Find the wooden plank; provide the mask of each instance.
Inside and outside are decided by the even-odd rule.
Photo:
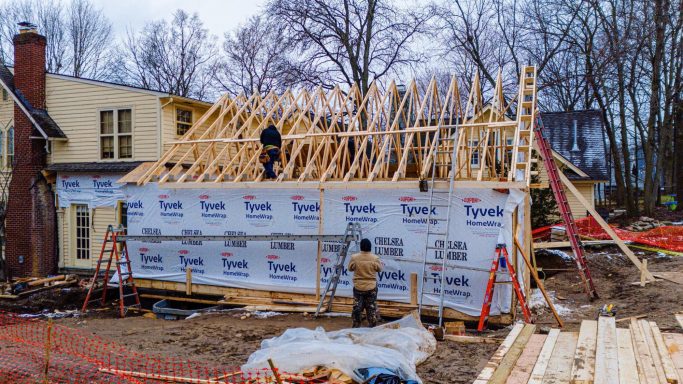
[[[520,334],[502,360],[489,381],[490,384],[504,384],[511,373],[523,351],[527,345],[537,326],[533,324],[526,324]]]
[[[552,354],[560,332],[560,329],[551,329],[545,341],[534,366],[529,379],[528,384],[542,384],[543,379],[550,359]]]
[[[655,367],[659,383],[666,383],[666,377],[659,352],[655,342],[653,334],[650,323],[646,320],[639,320],[639,324],[643,333],[644,338],[647,345]]]
[[[649,322],[656,348],[661,361],[662,366],[664,371],[666,381],[671,384],[678,384],[679,378],[672,360],[670,356],[666,345],[664,341],[661,333],[656,323],[652,322]]]
[[[683,334],[675,333],[665,333],[662,335],[666,345],[670,356],[679,376],[679,379],[683,379]]]
[[[638,366],[639,376],[641,383],[662,383],[665,381],[660,381],[654,358],[647,341],[645,331],[638,320],[632,319],[630,326],[634,344]],[[649,323],[647,327],[649,330]]]
[[[598,326],[598,322],[593,320],[584,320],[581,324],[571,370],[571,382],[575,384],[589,384],[593,383],[595,371],[595,360],[597,336]]]
[[[558,241],[554,242],[533,242],[533,249],[544,249],[565,248],[570,248],[571,246],[570,241]],[[614,244],[614,240],[587,240],[582,242],[583,246],[597,245],[601,245]]]
[[[570,383],[572,372],[572,363],[579,338],[579,334],[575,332],[562,332],[559,335],[542,380],[542,384],[563,384]]]
[[[680,272],[671,271],[667,272],[657,272],[653,273],[656,278],[664,279],[665,280],[678,284],[683,285],[683,272]]]
[[[619,380],[620,384],[640,384],[636,359],[631,332],[629,329],[621,328],[616,328],[617,336],[618,354],[619,376]]]
[[[547,337],[547,335],[533,334],[530,339],[505,383],[508,384],[526,384],[530,377],[533,369]]]
[[[448,334],[444,335],[444,340],[446,340],[461,343],[469,344],[473,343],[488,344],[499,344],[504,340],[500,339],[487,337],[476,336],[462,335],[451,335]]]
[[[595,356],[595,368],[594,383],[619,384],[619,377],[618,348],[615,317],[609,317],[601,316],[598,320],[598,325],[597,342]]]
[[[560,179],[565,186],[590,213],[594,219],[601,227],[612,239],[621,250],[631,261],[645,276],[648,280],[655,280],[654,276],[645,268],[644,269],[641,262],[629,248],[624,243],[617,235],[614,231],[602,218],[592,206],[592,205],[588,203],[578,190],[567,178],[562,172],[559,172]]]
[[[524,323],[518,323],[513,326],[511,331],[482,370],[473,384],[487,384],[498,367],[504,357],[524,328]]]
[[[410,278],[410,303],[413,305],[418,305],[418,274],[416,273],[411,273]]]

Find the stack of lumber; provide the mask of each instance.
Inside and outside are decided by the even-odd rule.
[[[683,383],[683,333],[662,333],[655,322],[630,318],[629,328],[617,328],[614,317],[600,317],[596,320],[583,320],[579,332],[561,332],[554,328],[546,335],[534,334],[534,325],[517,324],[481,372],[474,383],[541,384],[569,383],[574,384],[634,384]]]
[[[26,297],[38,292],[64,287],[76,284],[78,280],[77,276],[73,275],[59,275],[55,276],[42,278],[25,278],[17,279],[7,283],[3,283],[0,287],[2,294],[0,294],[0,299],[18,299]]]

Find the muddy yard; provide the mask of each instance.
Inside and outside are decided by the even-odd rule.
[[[236,367],[244,363],[252,352],[258,349],[262,340],[279,335],[288,328],[297,327],[313,328],[321,326],[328,330],[336,330],[350,326],[350,318],[345,316],[315,319],[301,314],[279,314],[265,318],[247,317],[241,309],[217,314],[208,314],[185,320],[170,321],[138,316],[121,319],[115,318],[114,312],[102,312],[88,316],[58,319],[58,323],[113,340],[133,350],[152,355],[157,354],[207,362],[225,367]],[[602,304],[611,303],[616,306],[617,318],[646,314],[649,320],[656,321],[662,330],[672,332],[683,332],[676,322],[673,313],[683,311],[683,286],[669,281],[662,281],[642,287],[630,283],[639,280],[637,271],[626,258],[618,253],[615,248],[609,247],[598,250],[593,249],[588,258],[600,298],[591,302],[587,298],[575,270],[562,271],[552,274],[550,269],[571,269],[572,265],[555,256],[539,256],[539,264],[547,271],[546,288],[553,293],[567,330],[577,330],[582,319],[595,318]],[[418,372],[425,383],[471,383],[497,348],[496,344],[463,344],[447,341],[439,342],[436,354],[418,368]],[[666,255],[649,252],[637,255],[648,258],[651,271],[683,272],[683,257]],[[30,303],[17,303],[12,310],[26,312],[49,307],[49,292],[45,296],[31,302],[40,304],[36,307]],[[548,310],[541,308],[535,310],[540,332],[546,331],[555,324]],[[64,300],[60,294],[61,300],[58,306],[63,309],[76,308],[82,303],[76,300]],[[504,328],[487,332],[502,339],[508,330]]]

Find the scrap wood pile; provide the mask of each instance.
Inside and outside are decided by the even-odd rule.
[[[278,369],[288,372],[297,372],[295,376],[282,378],[296,382],[372,383],[390,379],[405,383],[421,383],[415,368],[436,351],[436,340],[432,334],[423,327],[416,312],[401,319],[373,328],[345,329],[333,332],[326,332],[320,327],[314,330],[300,328],[288,329],[280,336],[265,340],[261,343],[261,349],[253,353],[241,370],[245,374],[262,371],[276,364]]]
[[[617,328],[615,318],[602,316],[597,320],[583,320],[579,332],[561,332],[557,329],[553,329],[546,335],[534,334],[535,325],[516,324],[510,333],[481,372],[474,384],[494,383],[545,384],[543,383],[602,384],[607,383],[622,384],[681,383],[683,378],[683,333],[662,333],[655,322],[631,318],[629,328]],[[683,321],[683,314],[679,320]]]
[[[68,287],[78,283],[78,279],[76,275],[58,275],[56,276],[41,278],[22,278],[13,280],[12,282],[0,283],[0,289],[2,290],[2,294],[0,294],[0,299],[18,299],[26,297],[38,292],[54,289]]]

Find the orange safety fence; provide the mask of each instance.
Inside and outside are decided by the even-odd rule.
[[[622,240],[677,252],[683,252],[683,226],[663,226],[640,232],[629,231],[611,226],[619,238]],[[611,239],[610,237],[598,223],[594,218],[589,216],[575,221],[580,235],[583,238],[599,240],[607,240]],[[539,228],[532,231],[534,240],[548,238],[551,228],[556,226],[563,227],[563,223]]]
[[[186,359],[155,356],[134,352],[116,343],[82,331],[43,320],[23,318],[16,314],[0,312],[0,384],[34,383],[166,383],[170,382],[206,384],[251,383],[274,383],[273,371],[266,370],[243,374],[238,367],[219,367]],[[290,383],[314,383],[309,378],[278,372],[280,376]]]

